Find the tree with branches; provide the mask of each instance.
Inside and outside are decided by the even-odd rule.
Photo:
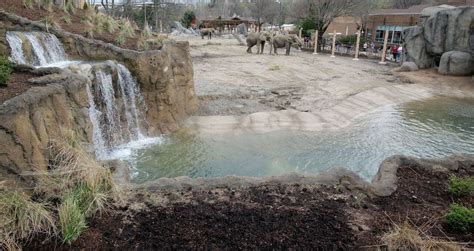
[[[319,30],[319,35],[318,37],[319,45],[322,45],[321,41],[324,34],[332,21],[337,17],[345,16],[349,16],[353,15],[355,10],[360,8],[368,0],[298,0],[294,6],[294,15],[298,16],[303,19],[307,19],[314,20],[316,29]]]
[[[252,4],[250,8],[252,17],[256,18],[256,22],[258,27],[258,31],[261,31],[261,27],[264,22],[268,22],[273,23],[274,20],[278,17],[279,13],[279,4],[274,0],[255,0]]]

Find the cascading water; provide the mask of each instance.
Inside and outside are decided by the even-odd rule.
[[[95,121],[95,126],[94,142],[97,142],[96,147],[96,151],[101,158],[107,158],[111,152],[125,144],[139,140],[147,139],[142,132],[141,128],[144,127],[144,120],[141,111],[146,109],[142,102],[143,98],[140,92],[136,81],[126,67],[108,60],[107,62],[93,66],[91,70],[92,80],[93,85],[88,87],[91,94],[91,120]]]
[[[34,66],[44,66],[64,61],[67,61],[67,56],[60,42],[55,35],[49,33],[37,32],[13,32],[9,31],[6,35],[7,40],[12,50],[11,58],[13,62],[20,64],[28,64]]]
[[[104,62],[95,62],[91,64],[84,64],[78,67],[84,75],[88,76],[91,81],[86,87],[89,103],[89,115],[93,128],[93,142],[96,155],[98,159],[108,159],[126,156],[133,149],[156,143],[158,139],[145,137],[143,132],[146,128],[146,121],[142,111],[146,110],[137,82],[128,69],[123,65],[110,61]],[[31,65],[36,67],[53,66],[70,66],[73,61],[67,61],[67,55],[59,39],[52,34],[40,32],[7,32],[7,40],[11,49],[11,59],[14,63]]]

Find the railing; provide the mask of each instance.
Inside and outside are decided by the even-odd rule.
[[[365,49],[363,48],[359,48],[359,57],[371,59],[376,59],[380,60],[380,59],[382,55],[382,49],[373,48],[375,49],[369,48]],[[337,45],[336,46],[335,54],[341,56],[354,57],[355,55],[355,47],[353,46]],[[318,51],[318,52],[330,54],[332,53],[332,46],[330,45],[326,45],[321,47],[321,51]],[[304,44],[302,48],[302,50],[307,51],[314,51],[314,49],[313,45],[305,44]],[[393,56],[390,52],[386,52],[386,60],[389,61],[395,61],[394,57]]]

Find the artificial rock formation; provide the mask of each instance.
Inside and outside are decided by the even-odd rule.
[[[156,135],[169,132],[178,129],[180,121],[197,110],[197,98],[194,92],[194,85],[192,61],[189,50],[189,42],[175,42],[171,41],[164,44],[161,50],[145,51],[136,51],[125,49],[100,41],[86,38],[82,36],[49,27],[49,32],[57,36],[63,44],[70,59],[87,60],[115,60],[125,65],[137,79],[148,108],[146,115],[149,124],[149,135]],[[0,10],[0,54],[10,55],[8,44],[6,40],[6,31],[47,31],[45,26],[41,23],[32,21]]]
[[[11,99],[0,105],[0,177],[15,177],[31,183],[34,176],[27,174],[35,169],[46,170],[48,165],[49,145],[52,140],[60,139],[72,132],[80,141],[89,142],[92,137],[92,127],[88,113],[88,98],[85,87],[90,80],[82,75],[68,73],[70,74],[55,74],[47,76],[48,85],[35,87],[20,95]]]
[[[472,63],[474,56],[474,7],[461,7],[455,8],[451,6],[438,6],[427,8],[421,12],[421,21],[419,26],[411,27],[404,30],[403,33],[407,55],[406,60],[417,64],[420,69],[429,68],[439,64],[441,66],[439,69],[440,73],[452,75],[467,75],[474,74],[474,67],[472,67]],[[445,56],[442,55],[446,53],[450,53]]]
[[[93,84],[90,79],[83,75],[69,72],[65,73],[57,69],[56,74],[44,77],[35,81],[42,85],[32,88],[26,92],[0,105],[0,177],[20,177],[29,183],[33,180],[28,176],[20,175],[37,168],[44,171],[48,164],[48,144],[53,140],[61,137],[62,133],[72,131],[83,142],[92,143],[93,132],[88,110],[89,106],[86,86]],[[142,52],[124,49],[100,41],[89,39],[79,35],[56,29],[49,28],[49,32],[55,35],[62,43],[70,60],[114,60],[126,66],[137,80],[147,108],[145,112],[147,122],[148,136],[154,136],[178,129],[180,122],[197,109],[197,98],[194,92],[193,70],[188,42],[169,42],[164,44],[161,50],[146,51]],[[42,23],[29,20],[0,10],[0,55],[10,55],[10,49],[6,39],[6,31],[47,31]],[[23,69],[31,72],[36,70],[18,66],[17,69]]]

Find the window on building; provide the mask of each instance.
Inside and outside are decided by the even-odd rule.
[[[393,36],[392,43],[397,44],[401,43],[402,42],[401,38],[402,34],[401,36],[401,31],[395,31],[393,34]]]
[[[376,32],[375,41],[378,42],[382,42],[383,44],[384,38],[384,31],[382,30],[377,30]]]

